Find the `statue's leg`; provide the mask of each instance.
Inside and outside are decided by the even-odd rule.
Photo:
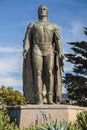
[[[35,86],[36,84],[35,88],[36,86],[37,96],[37,104],[42,104],[42,72],[43,60],[42,56],[37,55],[33,55],[33,64],[34,68],[35,80]]]
[[[48,104],[53,104],[53,96],[54,82],[53,70],[54,66],[54,55],[49,56],[51,55],[45,57],[45,62],[46,70],[48,78],[48,84],[47,88],[48,86],[47,91],[47,98]]]

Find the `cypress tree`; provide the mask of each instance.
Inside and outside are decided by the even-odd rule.
[[[70,48],[73,52],[72,54],[70,53],[65,54],[65,56],[67,59],[66,61],[74,65],[74,67],[72,69],[72,73],[65,73],[64,79],[64,83],[68,93],[68,98],[72,99],[70,100],[75,100],[78,102],[76,103],[81,103],[81,105],[85,105],[87,96],[87,43],[86,41],[83,41],[79,42],[70,42],[66,44],[68,44],[72,47]],[[85,28],[84,31],[85,35],[87,35],[87,28]]]

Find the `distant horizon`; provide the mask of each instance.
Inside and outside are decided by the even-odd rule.
[[[22,89],[23,85],[22,84],[22,80],[23,62],[23,58],[22,54],[23,50],[23,41],[26,30],[29,23],[33,21],[38,21],[37,10],[40,4],[41,5],[46,5],[48,8],[48,21],[54,23],[58,25],[60,30],[63,47],[63,53],[66,53],[71,51],[70,48],[70,46],[66,44],[67,42],[78,41],[87,40],[87,38],[84,34],[84,28],[82,27],[87,27],[87,1],[85,0],[52,0],[48,1],[44,0],[35,0],[31,1],[19,0],[12,1],[12,0],[5,1],[7,0],[1,0],[0,3],[0,86],[5,85],[6,87],[11,86],[16,90],[23,92]],[[65,63],[64,69],[65,71],[63,74],[67,72],[71,72],[72,70],[72,65]],[[65,88],[63,88],[63,92],[66,92]]]

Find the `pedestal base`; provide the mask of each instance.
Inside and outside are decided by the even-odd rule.
[[[29,127],[29,125],[34,124],[42,124],[46,122],[47,121],[52,120],[56,120],[56,119],[60,121],[64,120],[63,119],[67,121],[75,121],[76,119],[76,117],[77,113],[78,113],[84,110],[87,110],[87,108],[83,107],[68,105],[27,105],[23,106],[20,106],[8,107],[8,111],[10,116],[11,116],[12,119],[16,119],[17,123],[20,128],[25,127]]]

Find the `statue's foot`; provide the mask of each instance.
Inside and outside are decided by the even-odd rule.
[[[44,103],[40,100],[36,103],[39,105],[43,104]]]
[[[53,99],[53,92],[49,91],[51,92],[48,92],[47,97],[47,103],[50,104],[54,104]]]
[[[48,101],[48,104],[54,104],[54,102],[52,101]]]
[[[58,105],[62,104],[60,102],[56,102],[57,106]]]
[[[40,91],[37,95],[37,103],[38,105],[43,104],[42,92],[41,94]]]

